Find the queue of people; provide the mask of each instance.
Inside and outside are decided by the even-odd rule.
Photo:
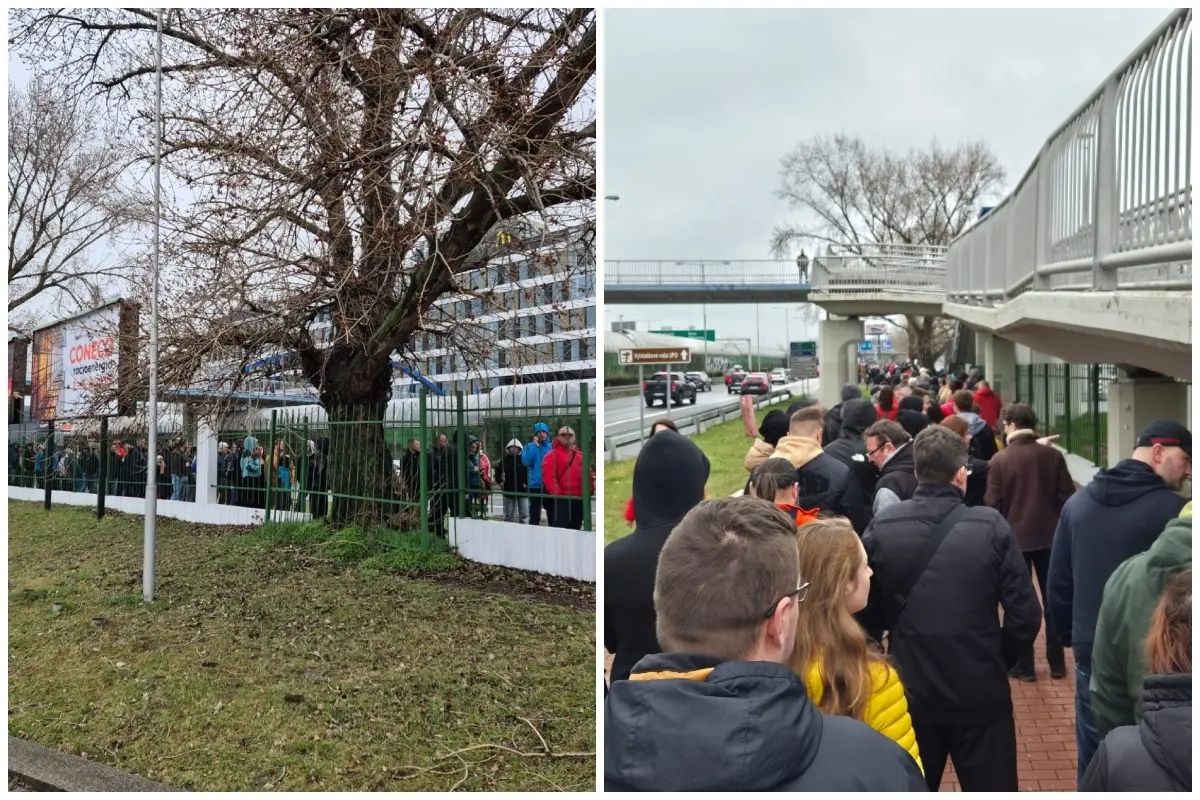
[[[945,393],[954,413],[939,416],[937,388],[912,386],[879,404],[846,390],[835,415],[808,401],[765,417],[744,461],[749,477],[741,497],[706,499],[709,460],[692,441],[658,422],[637,459],[628,511],[635,530],[605,547],[604,645],[613,658],[605,700],[605,790],[793,791],[937,791],[951,759],[963,791],[1015,791],[1019,788],[1017,739],[1011,681],[1038,681],[1033,645],[1044,625],[1049,679],[1066,681],[1065,647],[1074,650],[1079,788],[1097,790],[1190,790],[1190,506],[1178,492],[1190,474],[1191,433],[1174,421],[1148,425],[1132,454],[1080,489],[1029,405],[988,406],[988,385],[976,374],[972,384]]]

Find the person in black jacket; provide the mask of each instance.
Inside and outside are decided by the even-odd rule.
[[[869,499],[874,496],[875,484],[878,478],[878,471],[866,456],[866,447],[861,435],[878,419],[875,407],[869,400],[858,399],[848,401],[843,405],[840,437],[835,440],[824,440],[824,453],[848,467],[858,482],[863,497]]]
[[[873,424],[864,434],[869,461],[881,471],[872,505],[872,514],[878,514],[882,508],[911,498],[917,486],[911,436],[897,423],[884,419]]]
[[[974,410],[975,406],[974,395],[969,391],[964,389],[955,393],[952,398],[958,416],[964,419],[968,424],[970,435],[969,453],[972,457],[988,461],[998,452],[996,431]]]
[[[453,513],[456,507],[458,474],[456,455],[445,434],[439,434],[435,439],[428,457],[428,474],[431,505],[429,517],[431,530],[439,536],[446,536],[445,523],[447,517]]]
[[[1148,675],[1144,681],[1143,714],[1138,724],[1114,728],[1099,746],[1080,785],[1080,791],[1191,792],[1191,681],[1192,600],[1191,570],[1187,569],[1175,576],[1167,585],[1152,618],[1146,642]]]
[[[849,401],[862,399],[862,389],[856,384],[849,383],[842,386],[841,401],[828,410],[823,429],[822,441],[826,443],[832,443],[841,437],[844,404]],[[793,409],[789,414],[794,413]]]
[[[747,792],[751,791],[862,792],[922,791],[926,788],[915,760],[895,742],[856,719],[823,715],[808,698],[803,682],[788,666],[795,645],[799,604],[805,600],[807,586],[799,572],[795,522],[768,501],[745,497],[715,499],[698,505],[675,527],[660,552],[653,589],[658,638],[665,652],[640,659],[628,680],[613,682],[604,707],[604,791]],[[606,580],[615,577],[606,565]]]
[[[1016,539],[1002,515],[990,508],[968,508],[963,505],[967,455],[962,439],[946,428],[935,426],[922,431],[912,445],[918,485],[911,499],[882,508],[863,539],[873,575],[868,606],[858,617],[870,636],[880,641],[886,629],[888,648],[908,695],[910,712],[930,791],[938,790],[949,755],[964,791],[1018,791],[1016,735],[1008,671],[1037,636],[1043,615]],[[1003,607],[1003,622],[998,618],[997,607]]]
[[[401,475],[407,499],[419,501],[421,496],[420,477],[421,442],[419,438],[409,438],[401,460]]]
[[[514,437],[508,443],[505,454],[499,462],[495,480],[500,483],[503,491],[505,521],[526,524],[529,516],[528,492],[528,471],[523,462],[523,443]]]
[[[910,437],[914,437],[931,424],[931,421],[925,409],[933,407],[928,403],[928,397],[914,396],[903,397],[899,402],[896,422],[907,432]]]
[[[1063,507],[1053,538],[1048,579],[1049,591],[1046,600],[1054,630],[1074,652],[1076,680],[1076,734],[1078,778],[1080,782],[1098,743],[1090,706],[1091,652],[1105,584],[1119,565],[1132,556],[1145,552],[1188,501],[1178,493],[1190,475],[1191,434],[1184,426],[1172,421],[1153,421],[1141,434],[1131,457],[1098,472],[1084,489],[1074,494]]]
[[[774,456],[787,459],[796,469],[799,483],[797,505],[803,508],[815,508],[846,517],[860,536],[865,531],[870,520],[869,500],[862,493],[850,470],[823,452],[820,441],[824,420],[824,411],[818,404],[796,411],[791,418],[788,436],[783,437],[777,442]]]
[[[604,550],[605,582],[604,646],[614,657],[609,680],[614,683],[628,678],[633,666],[645,655],[660,652],[655,629],[654,578],[660,552],[671,531],[690,509],[703,500],[710,469],[708,458],[691,440],[674,431],[662,430],[647,440],[636,460],[632,485],[636,530],[607,545]]]

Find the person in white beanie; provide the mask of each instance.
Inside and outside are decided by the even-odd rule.
[[[523,444],[514,437],[506,446],[506,452],[501,460],[497,480],[501,485],[504,498],[504,521],[527,524],[529,517],[529,494],[528,469],[522,461]]]

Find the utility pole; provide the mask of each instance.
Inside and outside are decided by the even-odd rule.
[[[157,10],[157,65],[156,74],[154,192],[155,218],[153,233],[153,259],[151,283],[151,318],[150,322],[148,412],[149,428],[147,440],[149,452],[145,454],[147,469],[146,499],[144,524],[143,595],[144,602],[153,603],[155,590],[155,562],[157,503],[157,471],[154,460],[157,454],[158,394],[158,300],[161,252],[160,243],[161,215],[162,96],[163,15],[166,9]]]

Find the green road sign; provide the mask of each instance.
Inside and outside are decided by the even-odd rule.
[[[648,331],[651,333],[668,335],[698,340],[706,340],[711,342],[715,342],[715,330],[703,330],[691,329],[683,330],[667,329]]]

